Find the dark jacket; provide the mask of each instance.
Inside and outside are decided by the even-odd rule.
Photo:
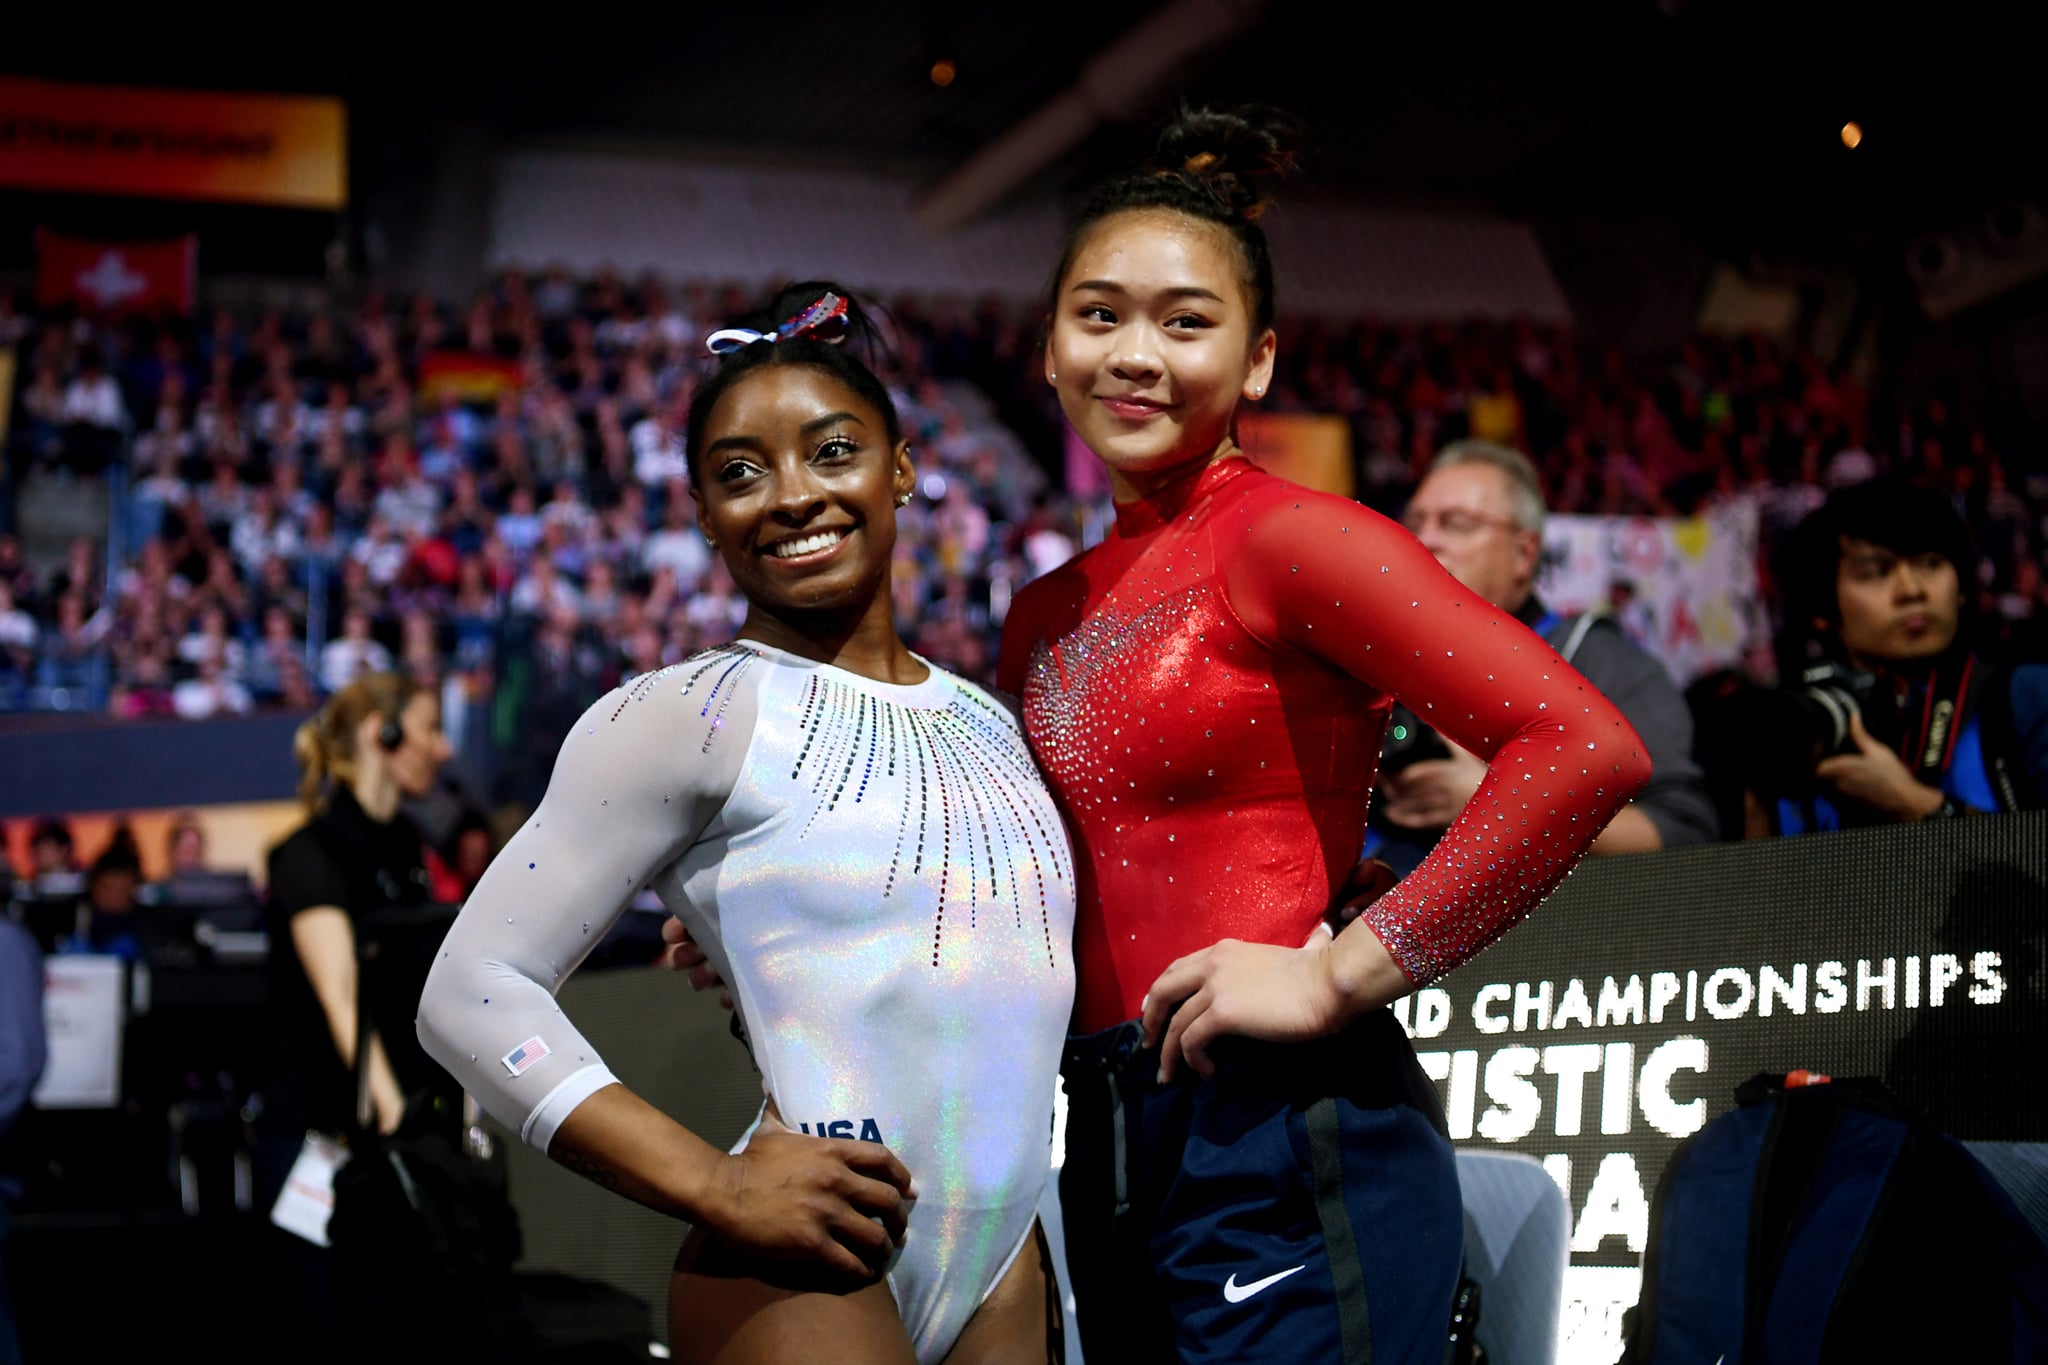
[[[298,914],[322,906],[344,911],[360,939],[364,920],[379,912],[427,905],[431,899],[422,838],[415,824],[402,812],[386,823],[371,819],[344,784],[336,786],[324,807],[270,853],[268,864],[273,1004],[285,1069],[294,1097],[304,1105],[304,1126],[331,1132],[346,1131],[356,1108],[352,1069],[344,1065],[291,936],[291,922]],[[378,973],[385,985],[373,992],[370,1013],[400,1085],[408,1091],[444,1075],[418,1048],[411,1016],[424,976],[423,968],[402,1004],[405,983],[390,981],[391,972]]]
[[[31,935],[14,922],[0,917],[0,1199],[19,1197],[17,1164],[8,1158],[9,1141],[43,1072],[47,1053],[42,954]]]
[[[1874,736],[1900,750],[1917,781],[1941,790],[1956,813],[1997,813],[2048,808],[2048,664],[2010,661],[1960,648],[1931,667],[1913,673],[1878,671],[1864,724]],[[1770,807],[1774,833],[1793,835],[1892,822],[1891,818],[1831,800],[1829,790],[1816,781],[1808,788],[1780,795]]]
[[[1708,842],[1720,836],[1719,817],[1693,753],[1693,719],[1687,703],[1663,665],[1634,642],[1611,616],[1561,616],[1548,611],[1533,594],[1514,615],[1548,642],[1622,712],[1644,742],[1653,766],[1650,782],[1632,803],[1654,823],[1665,847]],[[1389,824],[1374,809],[1366,851],[1386,861],[1404,877],[1439,840],[1442,830],[1420,831]]]

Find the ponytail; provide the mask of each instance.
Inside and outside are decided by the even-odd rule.
[[[309,814],[323,806],[330,782],[352,780],[357,772],[356,732],[364,718],[378,714],[394,722],[421,688],[408,677],[389,672],[364,674],[333,695],[318,713],[304,721],[293,734],[293,755],[302,771],[296,795]]]
[[[293,754],[301,773],[297,788],[299,803],[310,812],[318,805],[324,790],[329,764],[326,748],[321,735],[321,715],[309,718],[296,729],[293,739]]]

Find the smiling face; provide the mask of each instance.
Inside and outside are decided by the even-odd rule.
[[[1078,245],[1058,286],[1046,367],[1068,421],[1108,468],[1113,491],[1120,501],[1145,496],[1224,450],[1237,404],[1260,396],[1271,379],[1275,336],[1266,328],[1256,334],[1240,249],[1225,230],[1166,208],[1118,212],[1094,225]]]
[[[907,444],[890,441],[884,417],[848,386],[820,368],[787,364],[762,366],[740,377],[719,397],[706,418],[702,454],[693,453],[699,527],[715,543],[734,581],[751,603],[750,628],[763,616],[803,633],[802,618],[820,613],[857,618],[887,600],[886,585],[895,542],[895,507],[915,486]]]

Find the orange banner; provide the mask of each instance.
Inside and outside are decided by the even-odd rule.
[[[0,185],[18,188],[253,203],[333,210],[346,205],[346,111],[340,99],[77,85],[0,77]]]
[[[1239,414],[1238,439],[1248,457],[1266,471],[1313,489],[1348,498],[1355,494],[1350,427],[1341,416],[1314,414],[1252,412]]]

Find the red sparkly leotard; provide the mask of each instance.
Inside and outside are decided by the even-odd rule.
[[[1491,765],[1478,791],[1422,866],[1366,911],[1368,924],[1416,983],[1440,976],[1497,938],[1552,891],[1650,772],[1642,743],[1617,710],[1526,627],[1459,585],[1408,532],[1357,504],[1293,486],[1235,457],[1213,463],[1148,499],[1118,506],[1112,536],[1020,593],[1005,623],[1000,685],[1022,698],[1029,739],[1070,827],[1078,870],[1076,1029],[1090,1032],[1135,1016],[1156,976],[1175,959],[1225,938],[1297,946],[1314,930],[1359,853],[1385,722],[1394,697]]]

